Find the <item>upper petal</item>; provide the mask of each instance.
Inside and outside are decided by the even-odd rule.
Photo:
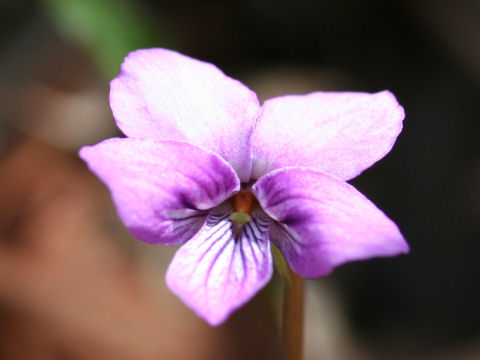
[[[202,229],[189,241],[178,250],[169,266],[166,277],[168,287],[199,315],[212,325],[217,325],[226,320],[230,313],[245,303],[259,291],[271,278],[273,269],[268,236],[268,222],[254,216],[252,221],[246,224],[240,236],[236,239],[233,229],[233,224],[229,219],[230,212],[210,214]]]
[[[402,128],[402,121],[404,117],[404,111],[390,92],[384,91],[375,94],[355,93],[316,92],[307,95],[278,97],[266,101],[257,122],[253,136],[253,154],[254,160],[252,178],[258,178],[272,170],[288,166],[304,166],[314,168],[334,175],[343,180],[348,180],[354,177],[383,157],[389,152]]]
[[[265,212],[279,223],[270,229],[270,238],[280,248],[293,270],[301,276],[316,277],[328,274],[335,266],[351,261],[379,257],[392,256],[408,252],[408,245],[395,224],[379,209],[352,186],[328,174],[311,169],[293,167],[277,170],[259,179],[253,186],[253,191]]]
[[[119,76],[111,81],[110,104],[118,126],[129,137],[144,139],[166,139],[185,140],[194,144],[203,146],[217,153],[230,163],[243,181],[249,181],[251,170],[251,134],[254,121],[259,110],[259,104],[255,93],[238,81],[227,76],[212,64],[196,60],[167,49],[150,49],[135,51],[129,54],[122,65]]]
[[[120,217],[133,235],[140,240],[150,243],[179,244],[191,238],[201,227],[207,215],[207,210],[219,204],[239,190],[240,182],[230,165],[213,152],[190,144],[178,141],[148,141],[128,139],[110,139],[93,146],[81,148],[80,157],[86,161],[89,167],[110,189]]]

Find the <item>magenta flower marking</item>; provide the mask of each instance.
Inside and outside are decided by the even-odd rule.
[[[337,266],[350,261],[408,253],[408,246],[395,224],[353,187],[345,182],[361,173],[389,152],[402,128],[403,110],[389,91],[374,94],[317,92],[306,95],[280,97],[268,100],[260,107],[256,95],[243,84],[226,76],[216,66],[164,49],[137,50],[127,56],[118,77],[111,82],[110,104],[117,124],[127,137],[111,139],[81,149],[80,155],[110,189],[120,217],[135,237],[147,243],[171,245],[183,244],[170,264],[166,277],[168,287],[199,315],[212,325],[219,324],[260,290],[271,278],[273,269],[270,240],[279,247],[293,271],[301,276],[312,278],[328,274]]]

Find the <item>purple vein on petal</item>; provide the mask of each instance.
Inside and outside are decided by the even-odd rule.
[[[207,217],[206,225],[212,227],[216,225],[220,222],[229,217],[230,215],[230,213],[226,213],[228,214],[223,214],[219,216],[217,215],[210,214],[208,218]]]
[[[288,229],[285,228],[285,225],[277,223],[275,229],[279,229],[290,241],[301,247],[307,247],[310,245],[306,243],[304,243],[299,240],[293,235],[291,233]]]
[[[249,246],[251,251],[252,256],[256,265],[258,266],[259,262],[259,260],[257,258],[255,251],[253,247],[253,243],[252,241],[248,241]]]
[[[225,241],[225,242],[214,256],[212,260],[206,273],[206,280],[205,287],[206,291],[205,293],[208,303],[209,293],[209,288],[210,290],[209,284],[212,279],[211,272],[218,260],[222,255],[224,251],[227,247],[233,240],[233,230],[229,235]],[[228,273],[230,273],[231,269],[231,265],[234,258],[235,248],[234,246],[232,253],[232,255],[229,262]],[[233,229],[233,226],[230,228]]]
[[[242,282],[242,288],[246,279],[247,273],[247,266],[245,254],[243,247],[244,243],[243,238],[240,240],[242,240],[238,245],[240,251],[242,265],[243,267]],[[249,239],[247,238],[246,242],[249,243],[250,243]],[[255,263],[258,264],[256,260],[255,258]],[[236,245],[237,247],[237,244],[235,244]]]
[[[222,224],[217,229],[202,241],[202,245],[207,243],[210,240],[218,233],[222,230],[225,229],[225,231],[219,236],[213,240],[205,251],[203,251],[202,255],[201,255],[199,260],[201,261],[211,250],[219,241],[223,239],[224,236],[228,233],[232,231],[233,226],[230,222],[226,222]]]
[[[234,240],[233,233],[233,231],[230,231],[230,233],[227,238],[225,242],[214,256],[211,262],[207,271],[207,289],[208,287],[208,280],[209,282],[211,272],[214,266],[222,254],[225,249],[230,243],[230,242]],[[229,230],[233,230],[233,225],[229,226]],[[222,236],[221,238],[227,233],[225,232]],[[233,257],[233,255],[231,259],[232,261]]]
[[[251,229],[251,225],[252,224],[248,223],[244,226],[243,232],[244,231],[246,235],[247,236],[253,240],[255,242],[259,241],[255,237],[253,229]]]

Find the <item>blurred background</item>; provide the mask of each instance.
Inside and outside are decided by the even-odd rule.
[[[134,48],[167,47],[215,64],[256,91],[262,100],[276,95],[324,90],[378,91],[389,88],[407,110],[404,129],[390,155],[351,182],[396,221],[411,246],[411,255],[347,264],[327,277],[307,282],[306,359],[480,359],[480,96],[480,2],[476,0],[441,1],[317,0],[171,1],[135,0],[0,0],[0,359],[279,359],[279,315],[281,282],[277,279],[219,328],[210,328],[165,288],[164,273],[175,248],[149,246],[133,239],[118,220],[106,188],[90,173],[76,155],[80,146],[118,135],[108,104],[109,80],[116,76],[124,56]]]

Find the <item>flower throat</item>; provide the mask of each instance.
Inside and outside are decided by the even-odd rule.
[[[251,215],[257,206],[258,202],[253,193],[249,190],[242,190],[233,196],[233,203],[234,211],[229,218],[234,224],[234,232],[236,236],[240,235],[245,224],[252,220]]]

